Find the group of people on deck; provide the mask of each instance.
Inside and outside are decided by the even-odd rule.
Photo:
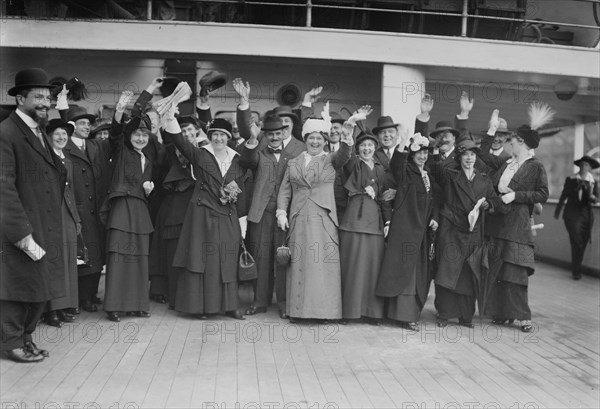
[[[170,78],[156,78],[135,100],[128,90],[121,95],[111,122],[99,122],[81,107],[69,107],[66,86],[57,96],[58,119],[47,120],[52,98],[46,72],[38,68],[19,71],[8,94],[16,98],[17,110],[0,124],[0,151],[3,165],[1,211],[3,258],[0,290],[2,349],[8,358],[21,362],[36,362],[50,355],[35,345],[31,336],[41,315],[50,326],[74,321],[81,308],[94,313],[101,304],[109,320],[118,322],[125,316],[150,317],[150,300],[168,304],[170,309],[204,319],[216,313],[236,319],[267,312],[274,294],[280,317],[295,322],[305,319],[378,322],[386,317],[415,332],[433,280],[439,327],[456,318],[461,325],[471,326],[478,301],[480,312],[500,326],[518,320],[522,331],[532,331],[527,279],[534,271],[534,241],[530,218],[549,197],[545,167],[533,154],[541,139],[537,130],[552,119],[552,111],[542,103],[530,106],[530,123],[511,131],[495,109],[483,136],[468,131],[467,121],[474,102],[464,93],[460,100],[460,114],[428,131],[433,100],[426,94],[412,134],[389,116],[381,116],[372,131],[364,125],[372,107],[365,105],[345,119],[325,105],[320,115],[312,112],[322,88],[318,87],[307,93],[299,110],[279,105],[258,119],[250,108],[250,84],[236,77],[232,85],[239,97],[235,121],[211,117],[209,89],[199,91],[195,116],[180,116],[176,104],[163,111],[150,103],[156,93],[166,98],[181,87]],[[256,261],[257,278],[252,280],[253,300],[247,310],[240,307],[238,268],[242,242]],[[597,184],[586,172],[568,186],[585,185],[586,204],[596,202]],[[97,298],[99,277],[106,266],[104,300]],[[583,188],[575,187],[564,195],[570,204]],[[590,158],[579,161],[591,168],[596,166]],[[511,153],[503,151],[508,140]]]

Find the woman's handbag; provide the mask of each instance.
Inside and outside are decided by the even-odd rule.
[[[244,243],[243,238],[241,241],[242,251],[239,257],[238,276],[239,281],[246,281],[250,280],[257,279],[258,276],[255,261],[252,256],[247,250]]]
[[[281,267],[284,267],[289,265],[291,261],[291,252],[290,248],[285,245],[285,243],[284,242],[281,246],[276,249],[276,253],[275,258],[276,264]]]

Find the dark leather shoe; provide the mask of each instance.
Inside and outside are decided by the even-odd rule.
[[[240,320],[245,320],[244,315],[238,310],[234,310],[232,311],[227,311],[226,314],[228,316],[235,319]]]
[[[43,349],[39,349],[36,344],[32,341],[29,341],[24,343],[24,350],[31,353],[35,355],[40,355],[44,357],[49,357],[49,353],[48,351]]]
[[[445,319],[438,318],[437,325],[437,327],[443,328],[447,326],[448,325],[448,321],[449,320]]]
[[[416,322],[404,322],[402,326],[406,329],[410,330],[411,331],[418,332],[420,331],[419,324]]]
[[[29,363],[42,361],[45,357],[42,355],[36,355],[28,351],[23,348],[19,348],[11,350],[4,351],[4,356],[8,359],[21,363]]]
[[[287,319],[288,317],[285,311],[281,310],[279,310],[279,315],[281,319]]]
[[[93,296],[91,302],[94,304],[102,305],[103,304],[103,300],[96,296]]]
[[[66,313],[72,315],[78,315],[80,314],[80,310],[79,307],[74,307],[76,308],[67,308],[63,310]]]
[[[74,315],[68,314],[61,310],[57,310],[56,313],[59,320],[63,322],[73,322],[77,319],[76,318]]]
[[[137,311],[133,313],[135,314],[134,315],[138,317],[145,318],[149,318],[151,314],[149,312],[145,311]]]
[[[51,311],[47,313],[45,320],[44,320],[47,325],[53,326],[58,328],[62,327],[62,323],[58,317],[57,312],[55,311]]]
[[[119,312],[107,312],[107,316],[110,321],[116,322],[120,322],[120,317],[118,313]]]
[[[152,300],[158,303],[165,304],[167,303],[167,297],[163,295],[154,295],[150,297]]]
[[[267,312],[267,308],[265,307],[260,307],[252,305],[245,311],[245,315],[253,315],[261,313],[265,313]]]
[[[474,326],[472,322],[470,321],[465,321],[464,319],[460,318],[459,319],[459,325],[469,328],[474,328]]]
[[[98,310],[97,306],[90,301],[88,301],[90,300],[86,301],[81,305],[81,309],[88,312],[97,312]]]

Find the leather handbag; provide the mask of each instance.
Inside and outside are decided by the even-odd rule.
[[[276,249],[275,260],[277,265],[281,267],[284,267],[289,265],[291,261],[291,252],[290,248],[283,243],[283,244]]]
[[[242,238],[241,243],[242,250],[239,258],[238,273],[238,277],[239,281],[246,281],[250,280],[257,279],[258,275],[257,273],[257,269],[254,258],[252,256],[247,250],[244,243]]]

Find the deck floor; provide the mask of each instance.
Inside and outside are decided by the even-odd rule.
[[[358,323],[345,325],[290,324],[278,317],[276,308],[241,322],[224,317],[203,321],[169,311],[165,305],[152,303],[151,318],[128,318],[117,324],[108,321],[103,313],[82,313],[77,323],[65,325],[59,329],[41,324],[35,334],[37,345],[50,350],[50,357],[38,364],[18,364],[4,359],[0,360],[0,401],[3,408],[175,408],[256,408],[260,407],[283,408],[368,408],[484,408],[599,407],[600,280],[591,276],[573,282],[568,271],[541,263],[530,281],[530,303],[534,320],[534,332],[525,335],[516,327],[489,326],[489,320],[478,322],[473,330],[453,325],[441,329],[436,327],[433,288],[422,316],[421,332],[411,333],[388,322],[379,327]],[[250,289],[241,288],[243,306],[249,305]]]

